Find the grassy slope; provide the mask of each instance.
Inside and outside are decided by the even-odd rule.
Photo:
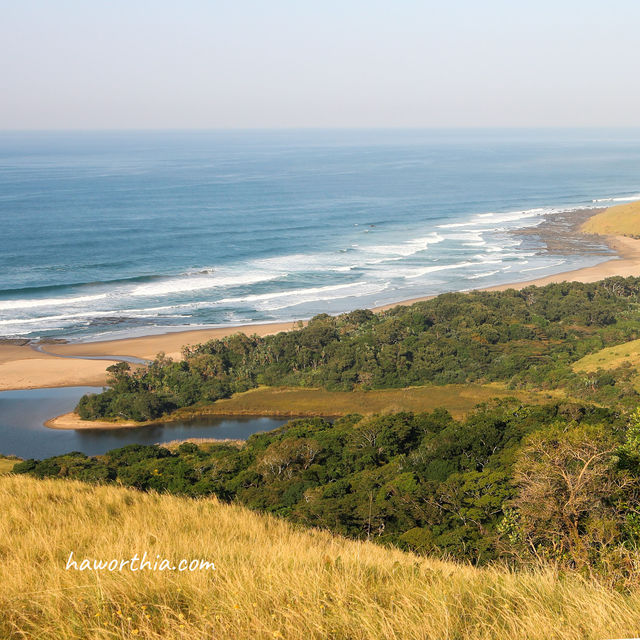
[[[582,227],[583,232],[607,235],[615,235],[636,236],[640,235],[640,201],[634,202],[611,207],[587,220]]]
[[[456,417],[461,417],[469,412],[478,404],[497,397],[515,396],[523,402],[530,403],[548,402],[552,396],[547,393],[538,393],[508,390],[498,384],[471,384],[415,387],[410,388],[344,392],[290,387],[263,387],[251,390],[200,408],[189,408],[175,412],[171,417],[176,419],[196,415],[282,415],[286,416],[323,415],[344,415],[350,413],[372,414],[393,411],[431,411],[437,408],[446,408]]]
[[[634,340],[623,344],[605,348],[584,357],[574,363],[573,367],[575,371],[593,371],[599,368],[608,369],[617,367],[627,362],[636,367],[640,365],[640,340]]]
[[[14,466],[19,460],[15,458],[8,458],[0,455],[0,475],[8,473],[12,470]]]
[[[289,524],[209,499],[197,501],[143,493],[112,486],[91,486],[69,481],[46,481],[8,475],[0,479],[0,637],[67,640],[71,638],[238,639],[413,639],[428,638],[577,640],[584,638],[629,637],[637,634],[640,615],[640,590],[626,595],[572,576],[559,579],[551,570],[516,574],[497,569],[479,569],[415,556],[369,543],[350,541],[322,532],[296,529]],[[204,558],[216,562],[216,572],[90,572],[64,571],[70,550],[79,558],[128,558],[144,551],[174,560]]]
[[[626,363],[630,364],[635,370],[632,380],[634,388],[640,392],[640,376],[637,372],[640,367],[640,340],[634,340],[616,346],[604,348],[594,353],[585,356],[573,364],[573,371],[580,373],[587,373],[594,372],[599,369],[614,369]]]

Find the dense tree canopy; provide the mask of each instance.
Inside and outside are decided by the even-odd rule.
[[[480,562],[491,560],[506,552],[521,561],[549,558],[572,567],[598,567],[615,558],[618,567],[640,536],[638,501],[640,494],[639,417],[630,420],[609,409],[571,403],[525,407],[509,399],[486,404],[460,422],[443,410],[418,414],[402,412],[378,416],[348,415],[332,423],[322,418],[297,419],[272,432],[251,436],[245,445],[182,443],[175,451],[159,446],[131,445],[94,458],[76,452],[41,461],[29,460],[17,465],[13,471],[40,476],[68,477],[97,482],[116,482],[142,489],[196,496],[213,495],[312,526],[322,527],[351,537],[366,538],[426,553],[437,553]]]
[[[507,556],[516,562],[547,561],[586,571],[596,570],[632,581],[640,576],[636,551],[640,537],[640,412],[630,413],[640,402],[634,383],[639,375],[631,362],[586,374],[574,371],[571,365],[587,354],[640,337],[639,278],[612,278],[595,284],[566,283],[516,290],[441,295],[431,300],[378,313],[362,310],[337,316],[319,315],[298,330],[261,338],[239,334],[185,349],[179,363],[160,355],[150,366],[134,371],[124,362],[110,367],[110,389],[83,398],[77,409],[83,418],[154,419],[173,409],[207,403],[262,384],[349,390],[499,381],[511,388],[562,390],[564,401],[544,406],[523,406],[514,399],[492,401],[458,422],[445,410],[423,413],[399,412],[373,416],[348,415],[332,422],[320,417],[294,420],[273,432],[251,436],[244,446],[218,443],[199,446],[185,442],[173,451],[161,446],[128,446],[94,458],[76,452],[41,461],[29,460],[17,465],[14,472],[124,484],[142,489],[196,496],[214,495],[309,525],[426,553],[436,553],[479,562]]]
[[[640,317],[638,310],[639,278],[611,278],[598,283],[566,283],[499,292],[450,293],[409,306],[399,306],[382,313],[360,310],[334,317],[323,314],[313,318],[304,328],[267,337],[236,335],[184,349],[184,359],[175,363],[161,355],[147,368],[132,373],[124,362],[111,368],[111,388],[99,395],[85,396],[76,409],[84,419],[111,418],[150,420],[179,407],[214,401],[262,384],[316,387],[337,390],[397,388],[418,385],[502,381],[514,387],[563,388],[575,397],[611,403],[637,404],[638,399],[628,368],[586,376],[574,373],[569,365],[578,359],[601,348],[640,337]]]

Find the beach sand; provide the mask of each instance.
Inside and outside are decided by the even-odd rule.
[[[36,351],[31,345],[0,344],[0,391],[49,387],[90,386],[102,386],[106,384],[106,367],[117,362],[117,358],[97,360],[83,359],[82,356],[104,357],[113,356],[131,356],[152,361],[159,352],[164,352],[167,356],[177,359],[181,357],[181,349],[184,345],[195,344],[241,332],[250,335],[255,334],[263,336],[293,329],[298,323],[284,322],[233,327],[186,331],[98,342],[74,344],[47,344],[43,346],[47,353]]]
[[[174,359],[181,358],[181,348],[185,345],[195,344],[241,332],[250,335],[255,334],[263,336],[294,329],[299,325],[296,321],[185,331],[106,341],[75,344],[44,344],[47,353],[38,352],[28,345],[0,344],[0,390],[74,386],[100,386],[106,383],[105,370],[113,361],[83,359],[82,356],[130,356],[151,360],[161,351]],[[518,289],[534,285],[539,286],[566,281],[593,282],[612,276],[640,276],[640,240],[620,235],[602,237],[617,255],[612,259],[606,260],[598,265],[518,283],[494,286],[482,290],[497,291],[513,288]],[[435,297],[429,296],[401,301],[372,309],[377,312],[401,305],[408,305]]]
[[[273,323],[190,331],[179,331],[164,334],[77,344],[44,344],[45,353],[36,350],[28,344],[0,344],[0,391],[15,389],[35,389],[45,387],[75,387],[84,386],[99,387],[105,385],[107,379],[106,368],[118,361],[117,357],[112,360],[89,360],[82,357],[132,356],[152,361],[162,350],[167,356],[177,359],[181,357],[181,350],[184,345],[195,344],[237,333],[264,336],[283,331],[289,331],[298,325],[294,322],[277,322]]]
[[[547,284],[574,281],[587,283],[594,282],[613,276],[627,277],[632,276],[640,276],[640,240],[622,236],[611,236],[606,238],[607,244],[616,252],[616,256],[597,265],[560,273],[522,282],[497,285],[479,290],[486,291],[502,291],[510,289],[520,290],[529,286],[543,286]],[[400,305],[408,305],[417,302],[430,299],[436,296],[428,296],[411,299],[377,308],[373,311],[382,311]]]
[[[143,422],[123,421],[113,422],[96,420],[92,421],[82,420],[79,415],[73,412],[69,412],[45,421],[44,426],[54,429],[69,430],[80,430],[93,429],[108,430],[146,426],[157,424],[154,422]]]
[[[0,391],[12,389],[25,389],[46,387],[91,386],[103,386],[106,382],[105,368],[113,363],[105,360],[81,360],[61,358],[40,353],[28,346],[17,346],[9,344],[0,344]]]
[[[182,331],[132,338],[127,338],[108,341],[86,343],[46,345],[46,352],[67,356],[132,356],[152,361],[159,352],[164,352],[166,356],[176,359],[181,358],[181,350],[183,346],[201,343],[213,339],[221,338],[239,332],[249,335],[258,334],[260,337],[294,329],[298,326],[298,322],[279,322],[241,326]]]

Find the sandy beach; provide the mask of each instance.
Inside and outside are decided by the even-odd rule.
[[[74,386],[100,386],[106,383],[106,367],[118,360],[90,360],[85,357],[129,356],[151,360],[161,351],[173,358],[181,358],[181,349],[184,345],[195,344],[240,332],[263,336],[294,329],[299,325],[296,321],[173,332],[164,334],[97,342],[61,344],[47,344],[43,346],[47,353],[36,351],[30,344],[0,344],[0,390]],[[539,286],[566,281],[594,282],[612,276],[640,276],[640,239],[623,236],[603,236],[607,243],[615,252],[616,256],[597,265],[518,283],[499,285],[483,289],[497,291],[512,288],[519,289],[533,285]],[[401,305],[407,305],[434,297],[426,296],[401,301],[372,309],[377,312]]]
[[[175,332],[164,334],[99,342],[71,344],[47,344],[43,346],[47,353],[35,350],[31,345],[0,344],[0,391],[49,387],[88,386],[101,386],[106,384],[106,368],[118,360],[91,360],[82,357],[131,356],[151,361],[160,351],[175,359],[181,358],[181,348],[185,345],[194,344],[240,332],[250,335],[255,334],[263,336],[293,329],[297,323],[287,322]]]
[[[616,252],[616,256],[597,265],[551,275],[521,282],[503,284],[479,289],[483,291],[503,291],[509,289],[521,289],[531,286],[543,286],[547,284],[574,281],[587,283],[594,282],[613,276],[631,277],[640,276],[640,239],[635,239],[623,236],[611,236],[606,238],[608,245]],[[407,305],[435,297],[427,296],[406,300],[396,303],[375,308],[374,311],[382,311],[400,305]]]
[[[0,391],[14,389],[24,389],[48,387],[59,387],[84,385],[91,386],[100,386],[105,384],[106,378],[105,369],[112,362],[101,360],[81,360],[62,358],[47,355],[36,351],[29,346],[18,346],[11,344],[0,344]]]

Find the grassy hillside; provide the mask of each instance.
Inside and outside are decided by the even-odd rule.
[[[11,471],[16,463],[19,461],[17,458],[11,457],[0,456],[0,476]]]
[[[640,421],[605,408],[563,402],[544,405],[522,405],[513,401],[496,401],[479,408],[461,421],[454,420],[445,410],[415,414],[403,412],[374,416],[349,415],[331,422],[319,417],[296,419],[271,432],[251,436],[241,447],[222,443],[182,444],[170,451],[163,447],[130,445],[93,458],[77,452],[38,461],[29,459],[15,466],[13,472],[43,478],[66,478],[194,497],[213,496],[312,527],[320,527],[361,540],[367,539],[406,550],[486,564],[506,555],[525,566],[542,555],[567,567],[598,571],[619,582],[635,584],[638,577],[635,549],[640,539],[640,513],[629,507],[640,500]],[[584,451],[597,456],[584,470]],[[573,544],[576,531],[584,540],[579,549]],[[531,511],[530,491],[535,491],[535,510]],[[606,526],[606,541],[597,533]]]
[[[634,340],[618,345],[602,349],[592,354],[585,356],[573,364],[573,368],[577,371],[593,371],[599,368],[606,369],[612,369],[628,363],[635,367],[640,366],[640,340]]]
[[[640,590],[625,594],[572,575],[560,577],[550,570],[513,573],[496,568],[480,569],[423,558],[365,542],[349,541],[324,532],[299,530],[282,521],[208,499],[196,500],[138,492],[113,486],[90,486],[71,481],[43,480],[8,475],[0,478],[0,612],[0,638],[68,639],[72,638],[237,639],[421,639],[573,639],[635,636],[640,618]],[[125,559],[144,551],[177,561],[182,558],[203,558],[216,563],[216,571],[172,572],[65,571],[65,564],[71,550],[78,558]]]
[[[640,235],[640,201],[614,206],[607,209],[603,212],[594,216],[585,222],[582,227],[583,232],[605,235],[621,235],[635,237]]]
[[[637,370],[640,366],[640,340],[633,340],[619,345],[604,348],[589,355],[585,356],[573,364],[573,369],[576,373],[589,374],[595,373],[599,370],[611,371],[618,375],[622,372],[630,376],[630,380],[636,390],[640,390],[640,375]]]

